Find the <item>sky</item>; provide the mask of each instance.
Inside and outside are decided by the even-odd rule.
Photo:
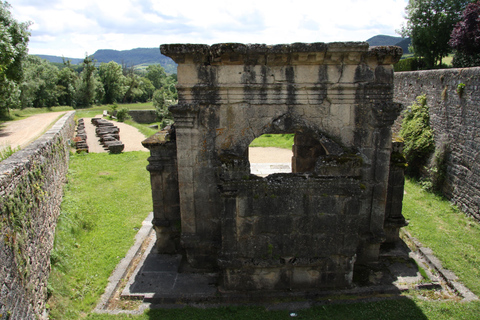
[[[29,53],[62,56],[70,58],[81,58],[94,53],[99,49],[127,50],[135,48],[152,48],[168,43],[195,43],[210,44],[227,42],[278,44],[300,42],[364,41],[378,34],[399,36],[396,32],[405,22],[405,10],[408,0],[219,0],[7,0],[12,7],[11,11],[15,19],[20,22],[31,21],[30,32]]]

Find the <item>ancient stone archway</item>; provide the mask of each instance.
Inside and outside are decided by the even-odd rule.
[[[218,272],[221,286],[226,290],[262,290],[349,287],[356,264],[377,261],[380,244],[386,240],[386,233],[394,234],[405,221],[396,213],[386,231],[386,217],[390,217],[391,203],[398,203],[399,192],[395,192],[394,200],[388,193],[391,149],[391,126],[401,107],[393,102],[393,64],[401,57],[401,49],[396,47],[369,48],[367,43],[297,43],[277,46],[232,44],[202,45],[161,45],[161,52],[178,62],[178,80],[179,104],[170,108],[176,120],[174,128],[147,139],[143,144],[151,150],[149,170],[151,174],[154,205],[154,225],[157,232],[157,249],[165,253],[183,252],[185,257],[184,270]],[[269,132],[295,132],[293,174],[276,174],[263,178],[251,175],[248,160],[248,146],[254,138]]]

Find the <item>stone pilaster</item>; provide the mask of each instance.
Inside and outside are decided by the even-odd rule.
[[[169,131],[158,132],[141,143],[150,150],[151,155],[148,159],[149,163],[147,169],[150,173],[151,186],[152,192],[154,218],[152,223],[157,235],[156,248],[159,253],[178,253],[179,250],[181,221],[180,216],[179,191],[177,173],[175,132],[173,128]]]

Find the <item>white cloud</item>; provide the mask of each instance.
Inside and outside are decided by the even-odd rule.
[[[86,52],[93,53],[98,49],[129,49],[139,47],[157,47],[163,43],[205,43],[209,44],[223,42],[268,43],[355,41],[363,41],[377,34],[396,35],[395,30],[400,28],[404,20],[404,9],[409,0],[338,0],[326,2],[317,0],[278,0],[274,1],[248,0],[239,1],[221,0],[178,0],[174,1],[158,0],[84,0],[80,1],[62,0],[49,0],[48,5],[43,0],[10,0],[14,16],[20,21],[30,20],[34,23],[30,29],[32,33],[29,46],[31,53],[62,55],[69,57],[82,58]]]

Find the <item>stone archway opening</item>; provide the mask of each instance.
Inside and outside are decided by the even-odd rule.
[[[320,156],[324,156],[329,153],[323,144],[312,134],[298,131],[294,133],[284,133],[264,134],[257,138],[249,145],[248,154],[248,158],[250,165],[250,173],[262,177],[277,173],[299,173],[314,172],[317,161]]]
[[[248,152],[248,158],[250,165],[250,173],[262,177],[264,177],[276,173],[292,173],[292,163],[294,139],[295,134],[272,134],[268,133],[258,137],[249,145]]]

